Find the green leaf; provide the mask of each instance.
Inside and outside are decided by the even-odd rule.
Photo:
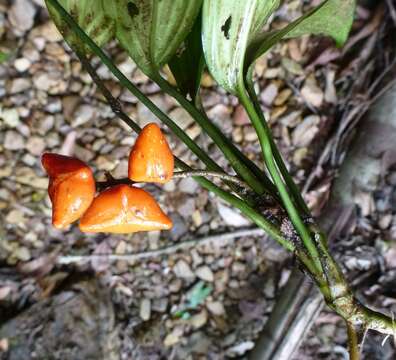
[[[169,62],[170,69],[175,79],[180,92],[185,96],[189,95],[192,101],[195,102],[200,85],[202,74],[205,66],[201,38],[201,27],[202,21],[201,16],[198,16],[191,31],[179,49]]]
[[[9,54],[8,54],[4,52],[0,51],[0,64],[1,64],[7,61],[9,57]]]
[[[326,0],[301,17],[297,19],[282,29],[266,33],[258,34],[256,38],[252,43],[249,49],[247,63],[250,65],[253,61],[266,52],[273,46],[284,38],[288,38],[295,37],[307,34],[321,34],[331,36],[335,40],[337,45],[340,46],[345,43],[352,25],[356,4],[356,0]]]
[[[105,13],[101,2],[97,0],[59,0],[59,2],[64,8],[73,18],[77,23],[90,37],[99,47],[110,41],[114,34],[114,21],[108,16]],[[47,0],[45,0],[49,12],[55,24],[71,48],[81,51],[88,52],[89,48],[77,37],[55,9],[51,5]]]
[[[151,77],[156,76],[160,68],[167,63],[173,57],[180,45],[191,30],[202,5],[202,0],[125,0],[102,0],[106,13],[110,15],[115,21],[116,25],[116,37],[142,71],[147,75]]]
[[[194,310],[205,301],[205,299],[209,296],[213,289],[210,285],[206,286],[204,281],[198,281],[193,287],[186,295],[186,302],[182,305],[180,309],[173,313],[173,317],[174,316],[178,318],[187,319],[191,317],[189,310]]]
[[[219,84],[230,92],[236,94],[238,85],[243,79],[245,56],[247,50],[249,46],[254,40],[256,36],[262,29],[268,18],[279,5],[280,0],[251,0],[247,1],[235,0],[204,0],[203,13],[203,32],[202,36],[203,46],[206,62],[212,75]]]
[[[323,2],[318,10],[305,18],[285,36],[290,37],[295,37],[307,34],[321,34],[331,36],[336,42],[337,46],[341,46],[346,42],[353,22],[356,4],[356,0],[328,0]]]
[[[187,308],[192,309],[194,309],[204,302],[205,300],[209,295],[212,291],[212,287],[210,286],[206,286],[204,282],[203,281],[199,281],[198,283],[194,285],[194,286],[187,295]]]

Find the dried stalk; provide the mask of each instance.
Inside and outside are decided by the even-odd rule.
[[[173,254],[181,250],[184,250],[196,246],[200,246],[207,245],[211,243],[222,242],[230,242],[242,237],[259,236],[263,236],[265,233],[261,228],[249,229],[236,231],[189,240],[155,250],[144,251],[131,254],[111,254],[75,255],[69,255],[59,256],[56,261],[59,264],[68,264],[89,261],[96,259],[105,259],[109,261],[117,261],[121,260],[128,261],[137,261],[152,258],[159,258],[159,257]]]

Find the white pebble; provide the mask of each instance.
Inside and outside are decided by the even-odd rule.
[[[26,58],[19,58],[14,61],[14,66],[17,71],[21,73],[24,72],[29,69],[30,65],[31,65],[30,61]]]

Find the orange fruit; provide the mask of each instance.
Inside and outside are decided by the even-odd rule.
[[[150,123],[143,128],[138,137],[132,149],[129,157],[128,176],[131,180],[138,182],[146,182],[165,183],[172,179],[174,167],[174,158],[167,141],[157,124],[153,123]]]
[[[141,231],[166,230],[172,228],[172,222],[161,209],[153,197],[148,193],[142,189],[127,185],[122,184],[105,190],[96,197],[89,208],[80,220],[80,230],[84,232],[131,233]]]
[[[52,222],[55,227],[61,229],[65,228],[72,223],[80,218],[90,205],[94,198],[96,189],[95,182],[91,169],[85,163],[78,159],[71,157],[50,153],[45,153],[42,157],[42,164],[49,176],[49,182],[48,191],[52,206]]]

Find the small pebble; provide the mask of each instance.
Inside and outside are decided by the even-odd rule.
[[[188,280],[193,280],[195,277],[195,275],[191,269],[190,265],[185,261],[183,260],[179,260],[174,266],[173,271],[178,278],[180,278]]]
[[[221,316],[225,314],[225,310],[223,305],[221,302],[217,301],[212,301],[214,302],[208,302],[206,305],[208,311],[214,315],[219,316]]]
[[[16,150],[20,150],[24,149],[25,145],[25,141],[22,135],[21,135],[15,131],[11,130],[10,130],[5,133],[4,147],[5,149],[14,151]]]
[[[205,281],[209,282],[213,282],[214,280],[214,275],[211,269],[207,266],[202,266],[197,269],[196,269],[195,273],[197,276],[199,278]]]
[[[27,70],[28,70],[31,65],[31,62],[26,58],[19,58],[14,61],[14,66],[17,71],[21,73],[26,71]]]
[[[150,319],[151,315],[151,303],[150,299],[143,299],[140,304],[140,310],[139,314],[141,318],[143,321],[147,321]]]

